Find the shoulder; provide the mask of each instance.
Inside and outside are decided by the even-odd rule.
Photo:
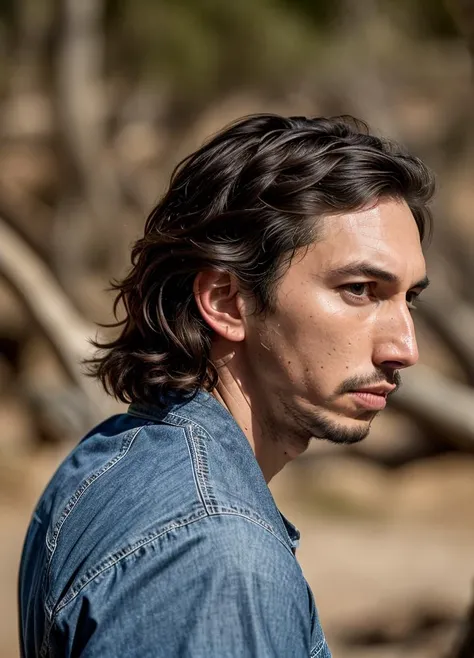
[[[79,596],[103,602],[105,598],[110,601],[116,596],[121,598],[125,591],[130,599],[142,599],[153,607],[167,605],[167,600],[176,600],[184,590],[189,601],[215,595],[217,600],[223,601],[223,597],[258,596],[261,603],[286,606],[291,599],[301,610],[302,616],[307,617],[309,601],[307,585],[295,556],[278,538],[258,523],[240,514],[227,514],[217,513],[190,519],[180,524],[174,524],[142,539],[135,545],[129,546],[103,560],[81,578],[75,582],[58,608],[62,609]],[[201,593],[204,588],[208,594]]]
[[[211,514],[152,537],[132,550],[118,554],[91,572],[88,577],[74,584],[55,610],[54,627],[59,642],[67,641],[71,628],[83,627],[85,623],[97,629],[91,644],[95,651],[92,655],[100,653],[99,648],[111,637],[126,644],[132,634],[138,643],[134,655],[163,655],[156,648],[166,646],[166,655],[188,655],[188,651],[197,656],[245,655],[301,656],[310,654],[312,624],[307,586],[294,557],[273,534],[257,523],[239,514]]]
[[[184,524],[205,513],[199,497],[184,430],[180,427],[156,424],[125,415],[121,415],[108,420],[84,438],[60,466],[44,493],[36,511],[36,517],[47,530],[45,539],[52,586],[59,594],[65,582],[83,578],[86,573],[113,556],[131,550],[142,543],[146,537],[158,536],[168,529]],[[57,597],[51,592],[52,601]]]
[[[174,509],[197,499],[184,428],[158,424],[128,416],[124,414],[110,419],[99,426],[85,437],[63,462],[52,479],[41,499],[50,515],[49,521],[55,524],[57,533],[71,515],[87,511],[87,518],[91,518],[93,509],[97,508],[97,514],[104,513],[113,519],[115,513],[114,524],[118,523],[129,507],[133,509],[135,524],[144,515],[157,514],[156,497],[160,500],[159,509],[166,507],[166,499],[179,488],[180,497],[173,496]],[[184,500],[187,492],[191,501]]]
[[[190,531],[194,537],[199,539],[199,550],[204,558],[208,558],[213,569],[226,568],[232,568],[244,572],[264,572],[267,568],[275,572],[280,568],[286,572],[295,575],[301,575],[301,570],[297,561],[289,546],[277,536],[265,522],[260,521],[258,517],[248,516],[244,513],[217,512],[200,519]]]

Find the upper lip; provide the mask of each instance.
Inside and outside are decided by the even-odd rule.
[[[354,392],[359,393],[369,393],[386,397],[398,387],[394,384],[390,384],[386,383],[388,384],[383,384],[371,387],[365,387],[358,389],[354,390]]]

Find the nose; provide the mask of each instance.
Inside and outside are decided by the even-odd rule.
[[[379,325],[377,329],[373,357],[374,365],[380,368],[389,369],[401,369],[415,365],[419,357],[418,348],[413,320],[405,301],[392,306],[387,311],[385,317],[378,319]]]

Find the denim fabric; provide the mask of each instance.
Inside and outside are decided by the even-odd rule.
[[[132,404],[128,413],[110,418],[86,436],[61,465],[40,500],[28,529],[20,570],[20,627],[22,656],[129,658],[164,657],[222,658],[227,657],[330,658],[312,596],[294,554],[299,532],[279,513],[248,442],[230,414],[210,395],[202,391],[192,401],[170,403],[165,409]]]

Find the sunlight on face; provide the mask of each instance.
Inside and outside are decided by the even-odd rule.
[[[317,436],[340,442],[355,442],[367,435],[372,418],[385,406],[385,397],[397,386],[399,369],[413,365],[419,359],[411,312],[417,296],[427,284],[424,260],[417,226],[406,202],[387,199],[366,210],[324,218],[319,240],[296,257],[279,285],[275,312],[265,318],[249,317],[246,337],[247,357],[257,397],[271,423],[285,422],[302,434]]]

